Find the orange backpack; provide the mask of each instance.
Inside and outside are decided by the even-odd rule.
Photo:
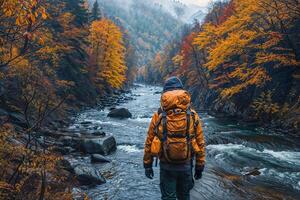
[[[159,119],[155,126],[155,136],[152,143],[151,148],[151,152],[153,156],[158,157],[163,156],[167,162],[172,163],[185,163],[191,160],[193,152],[200,150],[195,139],[196,132],[197,126],[199,122],[195,121],[195,117],[193,111],[192,113],[189,107],[185,110],[178,108],[173,109],[166,111],[160,109],[159,114]]]

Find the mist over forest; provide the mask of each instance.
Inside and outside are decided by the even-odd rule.
[[[170,42],[181,34],[185,26],[194,22],[194,19],[201,20],[204,18],[205,9],[195,5],[187,5],[175,0],[159,0],[151,1],[129,0],[98,0],[100,11],[102,16],[112,19],[116,23],[128,31],[130,36],[130,41],[135,48],[138,55],[137,59],[139,67],[148,63],[154,57],[156,53],[160,51]],[[91,8],[95,0],[90,0],[90,6]]]

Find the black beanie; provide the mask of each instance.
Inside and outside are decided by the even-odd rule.
[[[176,89],[183,89],[183,85],[179,78],[178,78],[174,76],[169,78],[165,81],[163,91],[164,92]]]

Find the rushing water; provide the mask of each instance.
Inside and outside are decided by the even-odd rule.
[[[276,134],[272,131],[244,125],[228,119],[218,119],[200,112],[206,141],[207,163],[202,179],[196,182],[194,188],[191,192],[192,199],[223,199],[300,199],[300,138],[284,135]],[[105,132],[111,133],[115,136],[118,145],[116,152],[108,156],[113,161],[110,163],[92,165],[105,174],[108,183],[91,188],[80,188],[94,200],[108,199],[117,200],[127,200],[131,199],[140,200],[156,200],[160,199],[158,167],[154,167],[155,175],[154,179],[150,180],[145,177],[142,163],[144,142],[152,114],[158,109],[160,96],[156,91],[162,91],[160,87],[141,85],[132,90],[132,95],[135,99],[118,106],[128,108],[133,115],[132,119],[119,120],[106,117],[109,111],[108,109],[102,110],[92,109],[84,112],[78,116],[73,127],[79,126],[81,121],[90,121],[95,125],[101,126]],[[77,161],[91,165],[88,157],[76,157]]]

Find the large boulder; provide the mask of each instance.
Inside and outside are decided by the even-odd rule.
[[[107,155],[116,149],[116,142],[114,137],[110,135],[108,135],[104,137],[95,137],[83,139],[81,146],[82,150],[86,153],[95,154]]]
[[[85,185],[96,185],[106,183],[106,181],[105,179],[99,171],[92,167],[84,165],[77,165],[79,166],[75,166],[74,171],[76,177],[80,184]]]
[[[117,108],[112,110],[108,113],[107,117],[108,115],[108,117],[117,118],[122,118],[120,119],[127,118],[131,118],[132,116],[132,115],[129,111],[128,109],[124,108]]]
[[[91,157],[91,162],[94,163],[100,163],[109,162],[111,161],[107,158],[99,154],[92,154]]]

